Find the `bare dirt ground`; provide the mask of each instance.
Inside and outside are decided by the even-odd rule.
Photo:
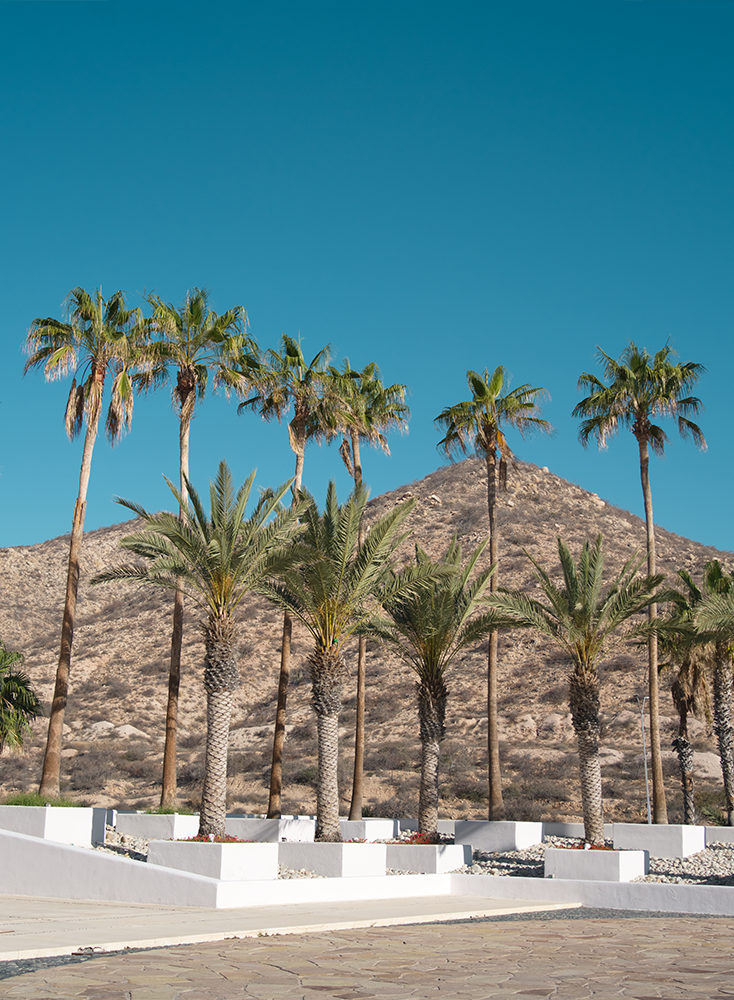
[[[62,773],[62,792],[89,803],[145,808],[158,804],[170,641],[172,597],[163,591],[123,584],[89,587],[92,574],[124,560],[118,541],[135,526],[133,521],[88,533],[85,539]],[[575,743],[567,706],[567,662],[543,640],[528,633],[510,632],[501,637],[501,729],[504,791],[509,819],[580,819]],[[644,553],[644,524],[639,518],[540,468],[520,462],[499,502],[500,586],[534,589],[537,585],[525,549],[553,572],[558,570],[556,539],[560,534],[576,554],[584,540],[603,534],[610,578],[634,553]],[[279,661],[280,615],[260,600],[242,608],[241,686],[231,735],[229,807],[237,811],[260,812],[266,809],[271,738]],[[416,814],[420,755],[413,679],[404,665],[375,645],[368,653],[366,803],[372,815]],[[53,690],[68,551],[68,536],[35,545],[0,550],[0,638],[26,656],[26,668],[48,708]],[[604,789],[606,820],[642,820],[645,811],[643,757],[637,697],[646,693],[646,652],[622,645],[605,661],[602,693]],[[442,815],[478,819],[486,814],[486,647],[460,657],[453,668],[442,764]],[[433,555],[443,553],[455,533],[467,552],[486,536],[486,481],[482,462],[472,459],[441,468],[424,479],[376,498],[368,505],[371,517],[412,496],[418,501],[410,523],[413,533],[401,556],[409,556],[415,540]],[[295,631],[294,638],[283,812],[312,812],[315,807],[316,742],[307,663],[308,637]],[[179,789],[181,803],[196,808],[202,780],[205,701],[196,609],[187,609],[180,717]],[[721,804],[721,774],[708,722],[692,719],[699,801],[709,822]],[[708,559],[719,558],[731,567],[734,557],[657,528],[658,564],[673,585],[676,569],[687,568],[696,578]],[[40,719],[23,753],[0,756],[0,795],[37,788],[47,721]],[[351,790],[355,690],[351,678],[341,722],[341,789],[346,810]],[[674,753],[665,749],[670,822],[680,817],[680,797]],[[676,722],[666,680],[662,680],[662,746],[669,749]]]

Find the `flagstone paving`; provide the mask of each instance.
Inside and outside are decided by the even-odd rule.
[[[312,1000],[443,1000],[484,1000],[513,997],[556,998],[560,1000],[610,1000],[621,997],[633,1000],[723,1000],[734,996],[734,918],[667,916],[595,917],[576,910],[572,916],[501,919],[337,931],[232,940],[102,956],[76,964],[41,969],[0,981],[0,1000]]]

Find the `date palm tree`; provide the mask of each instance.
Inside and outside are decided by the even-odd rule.
[[[695,825],[697,820],[694,792],[693,752],[688,733],[688,715],[709,714],[709,695],[707,676],[709,669],[707,645],[699,643],[695,627],[695,614],[703,599],[703,593],[686,570],[679,570],[678,575],[685,585],[685,592],[671,590],[669,596],[672,610],[668,620],[660,619],[659,649],[668,662],[660,664],[660,671],[669,668],[673,670],[671,694],[679,719],[678,732],[672,743],[678,758],[682,789],[684,824]]]
[[[598,535],[593,546],[585,542],[577,565],[566,544],[558,537],[558,550],[563,578],[560,587],[527,551],[544,598],[539,601],[521,592],[504,591],[491,596],[489,603],[511,627],[530,628],[545,636],[567,655],[571,669],[569,680],[569,704],[578,747],[585,840],[593,845],[604,842],[601,775],[599,753],[600,662],[615,644],[648,630],[647,622],[629,627],[629,623],[656,599],[656,590],[664,576],[636,576],[643,559],[632,559],[627,562],[608,588],[604,592],[602,536]]]
[[[20,652],[8,650],[4,642],[0,641],[0,754],[5,747],[17,748],[22,746],[24,737],[31,732],[31,723],[42,714],[42,707],[28,676],[23,670],[24,658]]]
[[[351,368],[349,360],[345,358],[341,370],[332,366],[329,370],[337,385],[336,402],[330,411],[333,432],[342,436],[340,453],[357,489],[363,482],[360,446],[362,442],[382,449],[388,456],[390,452],[385,432],[391,429],[406,431],[410,412],[405,400],[408,387],[402,384],[384,385],[378,366],[373,361],[360,371]],[[365,734],[366,635],[360,635],[358,641],[357,687],[354,770],[349,820],[362,819]],[[361,526],[359,542],[361,546],[363,531]]]
[[[343,506],[339,506],[334,484],[330,482],[324,512],[320,513],[312,500],[302,519],[305,527],[302,545],[309,555],[268,588],[267,596],[302,624],[311,636],[314,646],[309,658],[312,688],[312,702],[317,718],[318,746],[318,771],[316,840],[340,842],[338,780],[338,724],[347,669],[344,658],[344,643],[368,624],[371,616],[370,601],[376,598],[388,600],[403,589],[417,585],[426,574],[417,572],[409,579],[391,583],[386,580],[390,557],[404,537],[400,532],[413,506],[412,500],[394,508],[373,523],[359,547],[359,530],[367,500],[365,489],[358,489]]]
[[[248,319],[244,308],[238,305],[219,315],[209,309],[209,294],[206,289],[195,288],[187,293],[185,303],[179,308],[152,294],[147,298],[154,310],[149,327],[157,337],[146,349],[147,367],[135,376],[136,385],[145,391],[166,383],[175,375],[173,403],[179,417],[179,488],[181,496],[186,504],[189,469],[189,438],[196,402],[204,399],[210,372],[215,386],[241,389],[247,362],[257,365],[257,345],[247,334]],[[176,744],[184,613],[184,593],[180,588],[175,592],[174,601],[161,801],[161,808],[173,809],[176,802]],[[234,371],[235,359],[239,359],[240,370]]]
[[[467,373],[467,381],[472,398],[445,408],[433,422],[446,433],[437,446],[447,457],[464,456],[472,449],[485,463],[487,479],[487,498],[489,529],[489,562],[497,567],[499,558],[498,531],[496,520],[497,487],[506,488],[508,463],[515,459],[505,436],[505,427],[513,427],[524,437],[531,431],[551,432],[550,424],[540,417],[539,401],[548,395],[545,389],[524,384],[511,391],[504,367],[498,366],[491,375],[486,368],[481,375],[471,369]],[[495,632],[490,635],[488,654],[488,744],[489,820],[501,820],[503,815],[497,700],[498,678],[498,636]],[[498,588],[499,580],[497,570],[490,580],[490,590],[493,594]]]
[[[578,380],[578,388],[589,393],[573,410],[573,416],[582,418],[578,437],[585,447],[591,438],[597,439],[600,448],[606,448],[608,439],[622,427],[630,428],[638,443],[641,479],[646,519],[648,575],[656,574],[656,554],[652,502],[649,475],[649,450],[662,457],[667,437],[663,429],[653,421],[663,417],[676,417],[681,437],[691,436],[698,447],[704,449],[706,444],[700,427],[689,418],[701,410],[701,400],[687,394],[705,370],[703,365],[691,362],[680,364],[674,361],[675,353],[668,344],[652,356],[631,341],[617,361],[597,347],[597,353],[604,370],[603,381],[589,373],[583,373]],[[663,778],[659,725],[659,699],[657,633],[651,628],[648,645],[648,665],[650,728],[653,783],[653,821],[667,824],[667,811]],[[649,606],[649,617],[652,622],[658,613],[654,603]]]
[[[210,515],[206,514],[201,499],[187,478],[187,498],[167,480],[179,508],[179,513],[150,513],[132,500],[116,500],[144,520],[144,528],[122,539],[121,546],[146,562],[121,566],[94,577],[93,583],[133,580],[182,592],[204,612],[201,624],[205,645],[204,684],[207,695],[207,727],[204,786],[202,795],[199,834],[221,836],[225,827],[227,751],[234,692],[240,685],[239,660],[239,624],[234,613],[247,596],[260,587],[263,581],[284,571],[299,555],[299,547],[294,543],[301,529],[297,520],[305,504],[282,508],[280,504],[292,481],[262,495],[249,519],[245,514],[256,472],[235,492],[229,467],[223,461],[210,488]]]
[[[487,611],[484,598],[494,567],[487,568],[470,579],[487,545],[487,540],[471,553],[463,569],[461,563],[461,547],[454,537],[443,559],[435,563],[416,545],[416,567],[431,568],[436,577],[431,584],[417,590],[397,594],[384,602],[384,609],[389,617],[375,622],[371,633],[396,652],[415,673],[421,747],[421,777],[419,803],[419,831],[438,842],[439,761],[441,743],[445,735],[445,717],[448,694],[446,676],[458,653],[479,643],[498,627],[497,612]],[[415,571],[412,565],[392,575],[396,584]]]
[[[695,615],[699,642],[705,643],[710,657],[713,697],[714,730],[717,740],[723,779],[728,826],[734,826],[734,731],[732,727],[732,713],[734,637],[734,579],[721,565],[718,560],[713,560],[706,565],[704,572],[704,595]]]
[[[324,437],[327,429],[326,401],[333,389],[333,382],[327,370],[331,346],[325,345],[309,363],[303,354],[300,342],[283,333],[280,353],[271,349],[266,352],[256,372],[248,365],[243,366],[243,373],[251,380],[252,394],[238,406],[238,413],[254,409],[266,422],[276,418],[279,423],[292,407],[293,416],[288,425],[289,444],[296,457],[293,498],[301,491],[306,443]],[[274,819],[281,815],[282,780],[282,764],[286,730],[287,698],[290,673],[290,660],[293,620],[287,608],[284,615],[275,726],[274,731],[269,800],[267,816]]]
[[[59,798],[60,764],[64,714],[67,701],[87,493],[93,452],[101,414],[105,381],[111,375],[112,383],[106,425],[107,438],[114,444],[131,423],[133,408],[133,388],[131,372],[138,360],[145,333],[140,310],[127,310],[122,292],[118,291],[105,301],[100,290],[91,294],[77,286],[67,296],[68,322],[52,318],[36,318],[32,324],[24,344],[29,355],[24,374],[33,369],[42,369],[48,382],[74,372],[65,414],[66,431],[72,441],[87,420],[78,491],[73,516],[59,657],[39,794],[49,798]]]

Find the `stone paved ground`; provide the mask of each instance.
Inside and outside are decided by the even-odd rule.
[[[280,1000],[434,1000],[486,1000],[516,996],[573,1000],[610,1000],[621,997],[636,1000],[717,1000],[734,997],[734,918],[686,917],[579,918],[497,920],[383,928],[226,941],[99,957],[79,964],[39,970],[0,981],[0,998],[19,1000]]]

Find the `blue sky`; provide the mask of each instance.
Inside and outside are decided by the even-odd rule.
[[[730,50],[734,4],[715,2],[531,2],[185,2],[2,3],[2,270],[4,297],[0,399],[0,546],[35,543],[70,530],[82,444],[66,440],[62,420],[68,385],[22,375],[24,337],[35,316],[63,316],[62,303],[71,287],[123,289],[133,305],[146,290],[178,303],[192,286],[208,286],[217,311],[242,303],[261,347],[275,346],[282,331],[301,338],[307,355],[331,342],[336,360],[379,363],[386,380],[410,385],[411,433],[391,438],[392,458],[365,453],[365,475],[375,494],[425,476],[441,463],[433,419],[443,407],[466,397],[465,371],[505,365],[514,379],[549,389],[544,415],[557,429],[552,439],[510,440],[518,455],[642,515],[636,443],[626,431],[603,452],[580,447],[572,414],[580,372],[594,370],[596,345],[617,357],[631,339],[653,351],[669,340],[682,358],[708,366],[698,386],[708,452],[672,438],[665,460],[650,462],[656,522],[682,535],[732,550],[730,408],[732,360],[733,67]],[[162,474],[177,475],[177,423],[167,390],[136,402],[132,432],[115,448],[98,442],[88,500],[87,529],[126,519],[111,497],[122,494],[153,508],[170,505]],[[236,414],[235,403],[209,396],[193,422],[191,477],[202,488],[225,456],[240,481],[256,466],[260,485],[280,483],[294,470],[285,427]],[[350,484],[335,449],[311,448],[306,455],[305,484],[319,497],[332,475],[345,496]]]

